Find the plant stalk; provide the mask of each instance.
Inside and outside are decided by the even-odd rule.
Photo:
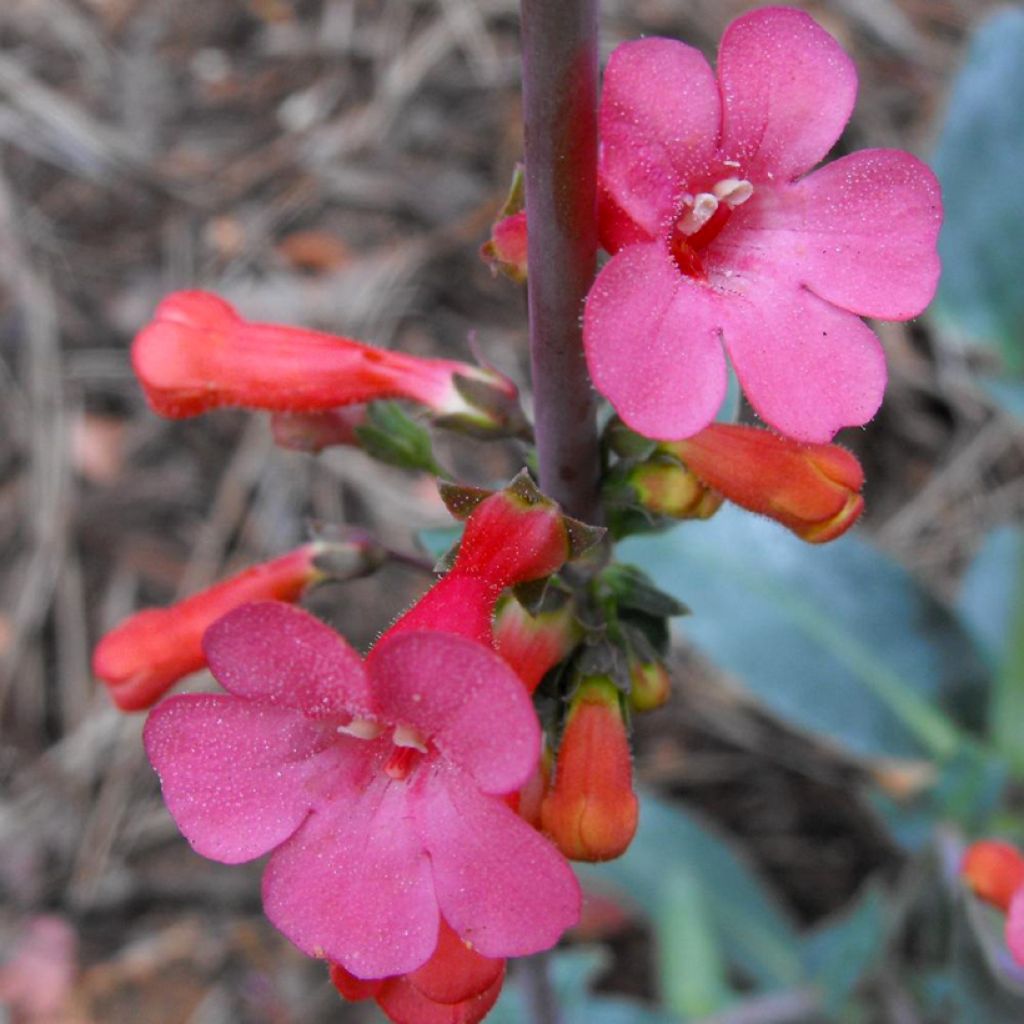
[[[597,245],[596,207],[597,115],[597,0],[522,0],[523,93],[528,237],[528,299],[535,428],[541,489],[573,516],[595,524],[601,518],[598,497],[600,461],[595,399],[583,355],[581,321],[583,302],[594,276]]]

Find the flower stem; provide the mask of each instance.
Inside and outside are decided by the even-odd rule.
[[[595,415],[595,397],[588,378],[582,347],[581,317],[583,301],[594,276],[597,241],[595,209],[597,142],[597,0],[522,0],[523,94],[525,128],[529,319],[535,424],[541,489],[561,504],[569,514],[593,523],[598,520],[599,448]]]

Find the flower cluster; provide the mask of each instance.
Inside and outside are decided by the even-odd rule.
[[[684,608],[630,567],[607,564],[608,550],[550,581],[604,534],[564,515],[524,472],[502,491],[442,484],[442,497],[465,528],[446,573],[361,656],[338,633],[295,605],[312,585],[374,570],[389,553],[366,537],[312,542],[166,608],[140,611],[100,640],[93,668],[122,710],[151,709],[143,737],[171,814],[197,853],[230,864],[269,855],[261,888],[266,915],[300,950],[328,962],[332,981],[346,999],[373,999],[398,1024],[480,1021],[499,996],[507,958],[548,950],[579,917],[580,891],[567,859],[598,861],[621,855],[639,821],[629,738],[631,714],[659,707],[669,696],[667,619]],[[612,537],[671,518],[706,518],[726,499],[776,520],[808,542],[827,542],[849,529],[863,510],[863,473],[855,456],[828,441],[840,427],[866,423],[879,406],[886,379],[883,351],[861,316],[904,319],[919,313],[935,290],[940,203],[934,176],[909,154],[878,150],[847,156],[807,175],[835,144],[852,110],[857,75],[835,41],[802,12],[767,7],[733,21],[722,40],[716,75],[699,52],[674,40],[648,39],[618,47],[607,66],[600,117],[599,229],[610,259],[595,280],[583,309],[583,343],[593,383],[619,414],[605,431],[603,496]],[[443,476],[421,419],[478,437],[532,438],[513,384],[494,370],[447,359],[418,358],[314,330],[246,321],[224,299],[200,290],[169,295],[133,342],[132,362],[153,411],[174,419],[235,405],[269,414],[277,443],[313,453],[334,444],[358,445],[382,461]],[[964,868],[977,894],[1008,911],[1011,950],[1024,950],[1024,859],[979,843]],[[494,268],[521,282],[529,272],[522,178],[520,174],[483,254]],[[727,355],[752,406],[773,430],[712,422],[726,392]],[[221,691],[163,696],[179,679],[208,666]],[[417,406],[413,420],[394,399]],[[542,729],[534,696],[547,708]]]

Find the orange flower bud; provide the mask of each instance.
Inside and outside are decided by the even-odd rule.
[[[854,455],[836,444],[802,444],[764,429],[740,425],[715,423],[688,439],[661,444],[659,448],[676,456],[704,483],[745,509],[771,517],[808,542],[820,543],[835,539],[852,526],[863,510],[864,502],[860,493],[864,480],[862,467]]]
[[[580,637],[580,628],[576,620],[574,604],[570,599],[556,608],[531,615],[513,595],[507,595],[498,605],[493,627],[493,634],[497,651],[519,675],[529,692],[533,692],[547,672],[570,654]]]
[[[675,458],[657,454],[651,459],[639,464],[628,473],[627,481],[642,506],[652,513],[678,519],[708,519],[717,511],[723,501],[722,496],[718,494]]]
[[[975,895],[1003,911],[1008,911],[1012,898],[1024,884],[1024,855],[1008,842],[987,840],[973,843],[965,853],[961,867],[961,874]]]
[[[638,802],[632,788],[632,762],[619,691],[607,676],[591,676],[582,681],[573,697],[558,750],[553,788],[545,796],[541,809],[541,826],[568,858],[585,861],[601,861],[615,858],[624,852],[635,834],[638,818]]]

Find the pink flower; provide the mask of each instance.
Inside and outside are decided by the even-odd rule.
[[[614,254],[590,290],[585,309],[584,338],[593,383],[630,427],[646,436],[675,440],[695,434],[712,420],[726,393],[726,350],[747,396],[761,417],[784,434],[809,442],[827,442],[840,427],[867,423],[880,405],[886,378],[883,350],[860,316],[905,320],[921,312],[934,292],[939,271],[936,242],[942,211],[937,179],[918,159],[900,151],[872,149],[841,158],[808,175],[837,140],[852,111],[857,84],[854,66],[835,41],[806,14],[786,8],[760,8],[735,20],[722,37],[716,77],[700,52],[677,41],[653,38],[621,45],[612,55],[605,76],[601,108],[600,223],[603,245]]]
[[[228,694],[172,696],[151,713],[145,732],[146,750],[160,777],[169,811],[199,854],[237,864],[274,850],[264,874],[263,901],[269,919],[304,952],[336,962],[358,979],[385,978],[414,972],[435,954],[442,919],[481,956],[495,959],[548,949],[579,916],[579,890],[571,871],[552,845],[520,819],[501,799],[527,782],[539,761],[540,732],[530,699],[516,675],[493,651],[466,637],[431,631],[401,630],[383,638],[364,663],[343,639],[305,612],[276,602],[238,608],[211,628],[204,642],[209,666]]]

